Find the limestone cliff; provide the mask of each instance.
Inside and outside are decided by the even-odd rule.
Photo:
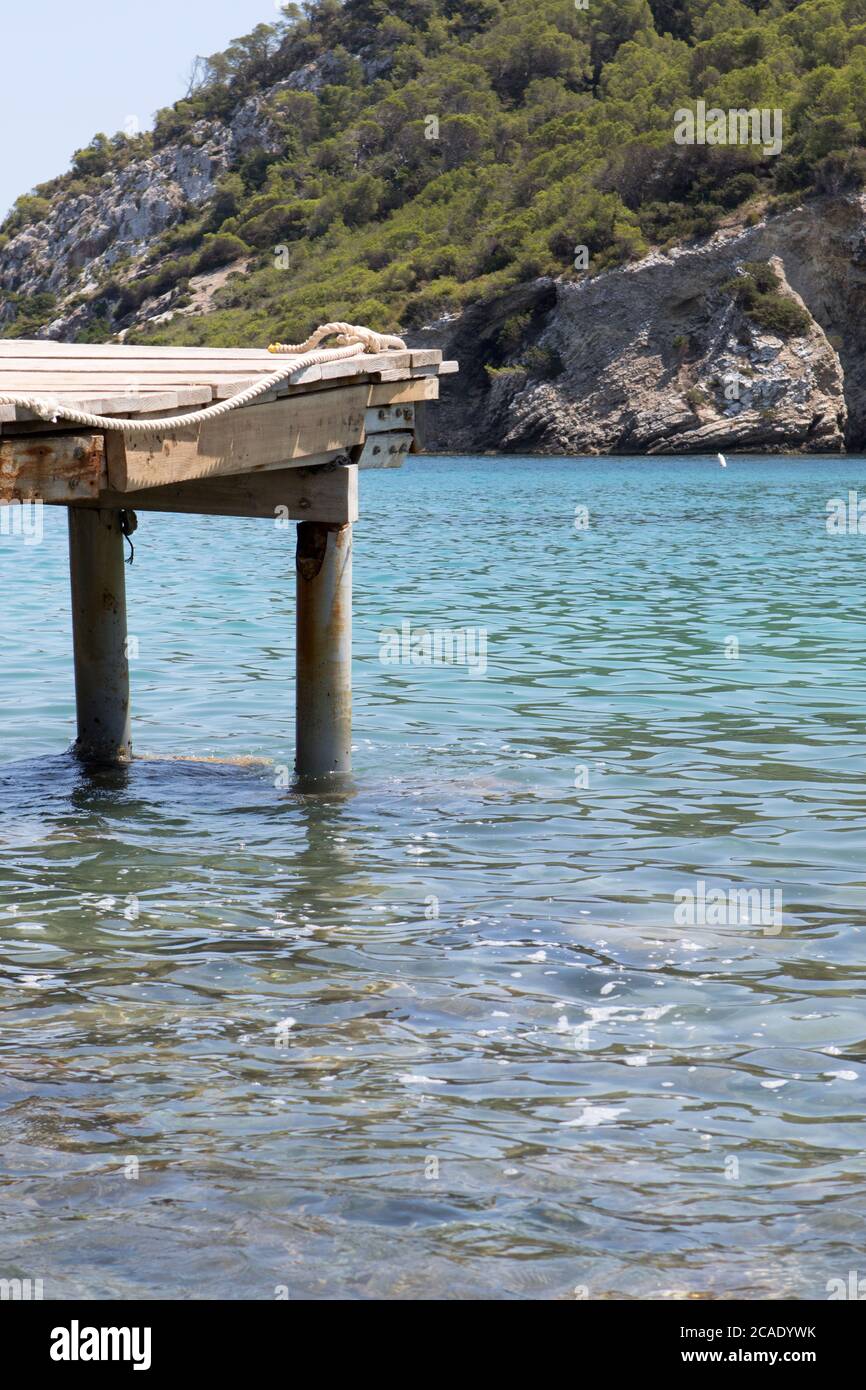
[[[430,448],[460,451],[499,449],[545,453],[672,452],[731,450],[832,451],[862,446],[866,435],[866,198],[821,198],[752,227],[721,232],[702,243],[653,254],[636,263],[577,283],[540,280],[413,335],[413,343],[438,345],[461,360],[461,372],[431,419]],[[780,335],[755,323],[730,291],[732,282],[752,262],[770,263],[778,276],[781,296],[807,310],[806,331]]]

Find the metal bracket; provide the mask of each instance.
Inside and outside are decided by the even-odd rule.
[[[413,402],[391,406],[372,407],[365,410],[364,426],[365,437],[375,433],[409,430],[413,430],[415,423],[415,407]]]
[[[371,434],[360,448],[352,451],[352,460],[361,469],[400,467],[411,448],[414,436],[412,432],[384,432]]]

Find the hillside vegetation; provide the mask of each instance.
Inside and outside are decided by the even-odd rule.
[[[243,101],[259,97],[279,147],[249,149],[220,179],[213,196],[184,215],[129,264],[115,264],[88,293],[92,314],[85,336],[106,338],[131,321],[130,341],[242,344],[304,336],[311,325],[332,317],[369,322],[380,328],[413,328],[534,277],[593,274],[684,239],[706,234],[734,215],[747,222],[818,192],[839,192],[862,185],[866,139],[866,0],[584,0],[532,0],[311,0],[203,62],[187,97],[157,115],[152,133],[98,137],[75,157],[71,171],[21,198],[0,230],[0,249],[59,202],[103,185],[130,163],[201,139],[202,123],[226,122]],[[712,108],[780,107],[784,114],[784,151],[772,158],[758,146],[679,146],[673,140],[675,111],[700,99]],[[220,290],[209,312],[149,326],[134,317],[143,300],[173,288],[182,307],[190,278],[213,268],[243,266]],[[31,333],[53,316],[51,294],[23,296],[1,331],[10,336]],[[588,273],[575,249],[588,248]]]

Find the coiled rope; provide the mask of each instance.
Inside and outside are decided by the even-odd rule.
[[[340,360],[351,360],[365,354],[407,349],[402,338],[377,333],[366,327],[339,322],[332,322],[319,327],[304,343],[289,345],[274,342],[268,349],[273,354],[292,356],[291,364],[263,378],[224,401],[190,413],[150,419],[110,417],[87,413],[50,396],[33,396],[21,394],[0,394],[0,404],[25,408],[49,423],[65,421],[94,429],[119,431],[129,435],[164,431],[206,423],[247,405],[275,388],[301,369]],[[337,336],[336,346],[321,349],[318,344],[332,336]]]

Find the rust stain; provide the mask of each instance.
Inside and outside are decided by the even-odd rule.
[[[81,436],[60,435],[50,436],[10,438],[0,441],[0,501],[39,499],[48,502],[68,502],[70,492],[97,497],[104,464],[104,446],[102,436]]]
[[[327,523],[303,522],[298,525],[297,532],[296,567],[301,578],[307,582],[312,582],[319,573],[323,564],[327,546],[328,530]]]

